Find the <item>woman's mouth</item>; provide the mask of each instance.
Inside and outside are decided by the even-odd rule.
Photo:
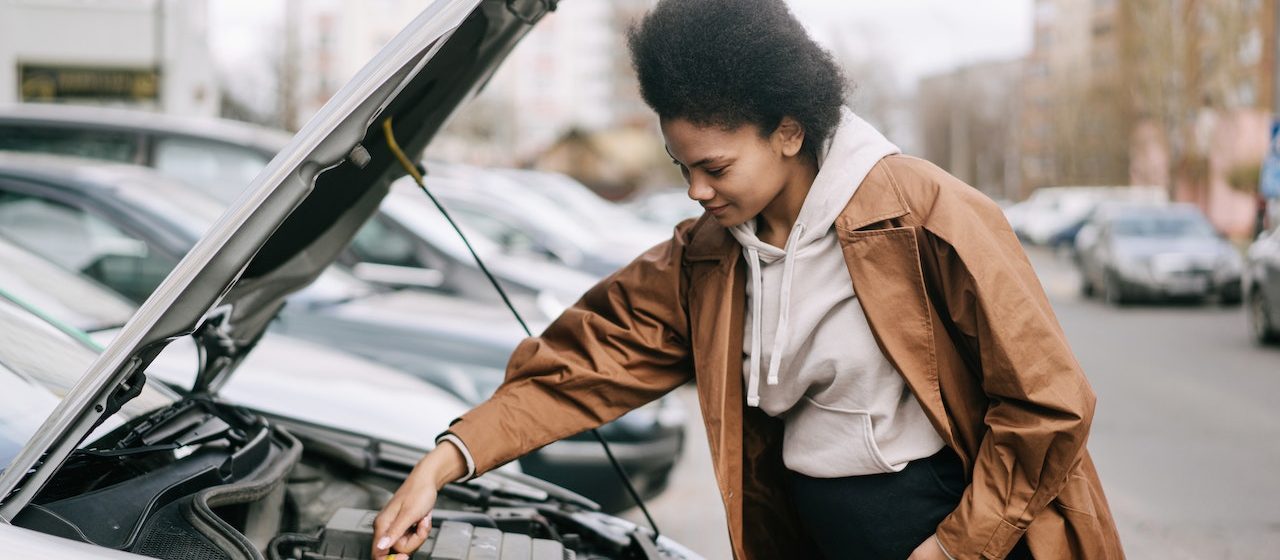
[[[729,204],[714,206],[704,206],[705,210],[713,215],[719,215],[728,210]]]

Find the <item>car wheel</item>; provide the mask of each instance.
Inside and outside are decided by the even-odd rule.
[[[1243,301],[1242,291],[1239,286],[1226,285],[1220,290],[1218,300],[1219,304],[1225,306],[1239,306]]]
[[[1274,343],[1280,343],[1280,328],[1273,324],[1268,313],[1268,303],[1261,291],[1257,290],[1251,295],[1249,309],[1250,326],[1256,341],[1263,344]]]
[[[1106,303],[1115,306],[1119,306],[1124,305],[1127,301],[1123,292],[1119,278],[1113,273],[1109,273],[1105,276],[1103,290],[1103,298]]]
[[[1089,298],[1093,297],[1096,293],[1095,287],[1089,279],[1087,275],[1081,273],[1080,291],[1082,296]]]

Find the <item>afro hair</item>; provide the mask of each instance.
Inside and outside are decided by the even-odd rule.
[[[787,115],[799,122],[805,132],[804,150],[813,155],[838,124],[847,87],[842,72],[829,53],[815,43],[781,0],[662,0],[629,31],[628,42],[644,101],[663,119],[682,118],[700,125],[733,128],[749,123],[757,126],[764,137],[773,131]]]

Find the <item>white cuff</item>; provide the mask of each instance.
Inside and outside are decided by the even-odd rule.
[[[945,547],[938,538],[936,534],[933,537],[935,541],[946,557],[950,560],[956,560],[954,556],[950,554]]]
[[[456,436],[450,433],[446,433],[436,437],[436,445],[439,446],[442,441],[447,441],[453,444],[461,453],[464,458],[467,470],[466,474],[453,482],[460,483],[469,480],[475,476],[476,469],[474,461],[466,445]]]

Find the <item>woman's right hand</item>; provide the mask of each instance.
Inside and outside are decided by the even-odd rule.
[[[404,554],[395,558],[406,560],[426,541],[431,525],[430,514],[436,502],[438,490],[446,483],[456,480],[466,474],[466,463],[459,449],[446,439],[422,458],[391,499],[375,519],[372,559],[383,560],[390,554]]]

